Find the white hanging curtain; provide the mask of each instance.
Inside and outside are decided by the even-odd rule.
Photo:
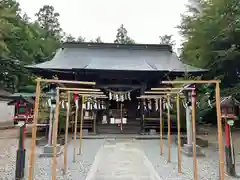
[[[159,109],[158,103],[158,99],[153,100],[155,101],[155,110],[158,111]]]
[[[75,105],[78,110],[79,107],[78,100],[75,100]]]
[[[151,99],[149,99],[147,100],[148,104],[148,109],[151,110],[152,110]]]

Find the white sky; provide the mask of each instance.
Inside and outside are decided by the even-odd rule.
[[[94,39],[99,35],[104,42],[113,42],[115,38],[118,26],[119,28],[122,23],[128,31],[128,35],[138,43],[147,43],[151,44],[155,43],[159,43],[159,36],[166,34],[173,34],[173,38],[177,43],[177,47],[179,47],[181,42],[181,38],[176,27],[180,22],[181,19],[180,14],[186,10],[185,5],[189,0],[117,0],[119,1],[113,0],[18,0],[23,11],[27,13],[30,18],[35,19],[34,15],[42,6],[46,4],[54,6],[56,12],[60,12],[60,22],[61,26],[65,32],[74,36],[74,37],[83,36],[89,40]]]

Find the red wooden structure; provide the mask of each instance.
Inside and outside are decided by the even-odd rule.
[[[235,159],[234,146],[232,138],[232,127],[234,123],[234,121],[238,119],[239,106],[240,104],[236,99],[231,96],[227,96],[229,97],[225,97],[221,98],[221,109],[222,119],[224,120],[225,126],[225,138],[226,140],[225,145],[226,167],[228,175],[236,177],[235,164]]]
[[[26,98],[21,96],[20,97],[14,98],[15,99],[11,101],[7,104],[10,105],[14,105],[15,107],[14,117],[13,118],[14,124],[16,124],[20,121],[26,121],[27,124],[29,124],[33,122],[33,114],[34,104],[34,100],[30,98]]]

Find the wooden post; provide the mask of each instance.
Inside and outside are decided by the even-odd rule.
[[[140,112],[141,126],[141,134],[145,135],[143,134],[145,134],[145,119],[144,114],[145,116],[144,107],[144,102],[143,104],[144,99],[141,99],[140,102]],[[143,95],[146,88],[146,84],[142,84],[141,87],[140,91],[140,95]]]
[[[79,154],[81,154],[82,143],[83,131],[83,124],[84,118],[83,111],[83,107],[85,96],[82,96],[81,111],[80,127],[80,132],[79,136],[80,134],[79,143]]]
[[[196,91],[194,90],[192,90],[192,129],[193,135],[192,133],[193,137],[193,160],[194,176],[194,180],[197,180],[198,179],[197,166],[196,151]]]
[[[162,120],[163,122],[162,113],[162,98],[160,97],[159,101],[159,105],[160,119],[160,155],[164,154],[163,153],[163,127],[162,124],[163,126]]]
[[[74,81],[64,80],[50,79],[41,79],[41,82],[49,83],[53,83],[66,84],[75,84],[90,85],[96,85],[96,82],[92,82],[82,81],[76,81],[72,80]]]
[[[177,101],[176,99],[177,103],[176,101],[177,107],[177,120],[178,136],[178,171],[181,175],[182,172],[181,161],[181,151],[180,153],[181,149],[181,144],[180,129],[181,131],[180,124],[180,97],[178,93],[177,96]]]
[[[73,162],[77,161],[76,160],[76,142],[77,130],[77,126],[78,112],[78,106],[76,105],[75,115],[74,130],[74,147],[73,152],[74,150],[73,155]]]
[[[67,170],[67,157],[68,147],[67,149],[68,145],[68,132],[69,124],[70,108],[70,92],[68,92],[68,105],[67,109],[66,122],[65,133],[65,137],[64,152],[64,174],[66,174]]]
[[[28,180],[33,180],[34,163],[35,159],[36,140],[37,127],[38,115],[39,103],[41,91],[40,86],[41,79],[39,78],[37,78],[36,91],[36,95],[34,108],[34,112],[33,123],[32,132],[31,149],[29,163],[28,173],[29,172],[28,176]]]
[[[96,132],[96,125],[97,121],[96,123],[97,119],[97,114],[96,112],[95,117],[93,120],[93,131],[94,135]]]
[[[220,180],[224,180],[224,153],[223,146],[222,129],[222,120],[221,115],[220,98],[220,85],[218,81],[216,84],[215,92],[216,104],[217,119],[218,129],[218,136],[219,152],[220,166],[219,171],[220,169]]]
[[[120,103],[120,113],[121,123],[120,127],[121,129],[121,133],[123,129],[122,123],[124,122],[122,121],[123,115],[123,105],[121,101]]]
[[[56,100],[55,117],[53,129],[53,150],[52,167],[52,180],[55,180],[56,178],[57,162],[57,140],[58,128],[59,112],[59,103],[60,105],[59,98],[59,90],[57,87],[56,92]]]
[[[172,161],[171,160],[171,124],[170,109],[170,96],[167,96],[167,100],[168,106],[167,110],[168,118],[168,162]]]

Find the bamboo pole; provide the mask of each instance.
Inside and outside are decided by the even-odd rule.
[[[163,128],[162,124],[163,126],[162,120],[163,122],[162,113],[162,98],[159,99],[159,105],[160,103],[159,107],[160,117],[160,155],[164,154],[163,153]]]
[[[96,123],[97,119],[97,113],[93,121],[93,132],[95,135],[96,131],[96,125],[97,121]]]
[[[148,94],[154,94],[158,95],[156,94],[160,95],[165,94],[165,95],[172,94],[176,94],[179,92],[167,91],[146,91],[143,93]]]
[[[76,142],[77,130],[77,126],[78,112],[78,108],[76,104],[75,116],[74,131],[74,147],[73,152],[74,150],[73,155],[73,162],[76,162]]]
[[[187,87],[189,88],[179,87],[181,88],[151,88],[152,91],[163,91],[161,90],[166,91],[180,90],[191,90],[195,88],[191,88]]]
[[[102,91],[100,89],[86,88],[71,88],[63,87],[59,87],[60,90],[73,91],[81,91],[79,92],[84,91],[88,91],[97,92]]]
[[[171,162],[171,122],[170,111],[170,107],[167,108],[168,120],[168,162]],[[167,99],[168,105],[170,105],[170,96],[168,96]]]
[[[92,91],[71,91],[71,93],[84,94],[89,94],[90,97],[91,94],[96,95],[101,95],[105,96],[103,92],[99,91],[93,92],[95,91],[90,92]]]
[[[219,80],[183,80],[179,81],[162,81],[161,84],[216,84],[222,82]]]
[[[84,119],[82,118],[84,118],[83,111],[83,106],[85,97],[83,96],[82,96],[81,111],[80,127],[80,132],[79,136],[80,134],[79,145],[79,156],[81,153],[82,144],[83,130],[83,123]]]
[[[139,99],[156,99],[164,97],[167,97],[167,95],[142,95],[136,98]]]
[[[139,99],[153,99],[166,98],[169,96],[167,95],[163,95],[168,93],[165,92],[164,94],[152,95],[142,95],[136,98]],[[181,93],[180,95],[179,93],[180,97],[179,95],[180,98],[185,98],[185,96],[181,96]],[[173,94],[178,94],[177,92],[172,93],[174,92],[170,93]]]
[[[76,84],[91,85],[96,85],[96,82],[92,82],[82,81],[74,81],[64,80],[50,79],[41,79],[41,82],[51,83],[55,83],[70,84]]]
[[[220,169],[219,167],[220,173],[220,180],[224,180],[225,179],[224,172],[224,151],[223,146],[222,129],[222,122],[221,115],[220,98],[220,80],[210,80],[206,81],[202,80],[194,81],[190,80],[188,81],[162,81],[162,84],[215,84],[216,86],[215,90],[216,104],[217,119],[218,123],[218,139],[219,149]]]
[[[122,109],[123,105],[121,101],[120,104],[120,111],[121,115],[120,113],[121,119],[121,124],[120,129],[121,127],[121,133],[123,129],[122,123],[123,123],[122,119],[123,115],[123,107]]]
[[[67,170],[67,160],[68,144],[68,132],[69,124],[70,108],[70,94],[68,91],[68,105],[67,109],[66,122],[65,133],[65,137],[64,152],[64,174],[66,174]]]
[[[218,136],[219,152],[220,166],[219,170],[220,168],[220,180],[224,180],[224,151],[223,146],[222,129],[222,120],[221,115],[220,98],[220,87],[219,83],[216,83],[215,91],[216,101],[216,108],[217,116],[218,132]]]
[[[33,123],[32,132],[31,149],[29,161],[29,165],[28,172],[29,172],[28,176],[28,180],[33,180],[34,163],[35,159],[36,140],[37,124],[38,119],[38,115],[39,103],[41,90],[40,89],[40,83],[41,79],[39,78],[37,78],[36,91],[36,95],[34,108],[34,112]]]
[[[177,120],[178,136],[178,171],[181,175],[182,172],[181,161],[181,144],[180,129],[181,131],[180,126],[180,98],[178,93],[177,95],[177,103],[176,101],[177,105]]]
[[[57,162],[57,139],[58,129],[59,113],[59,103],[60,105],[59,98],[59,90],[57,87],[56,91],[57,95],[56,96],[56,102],[55,115],[53,134],[53,150],[52,167],[52,180],[55,180],[56,178]]]
[[[197,180],[198,178],[197,166],[196,151],[196,93],[194,89],[192,92],[192,131],[193,135],[192,133],[193,137],[193,160],[194,176],[194,180]]]

